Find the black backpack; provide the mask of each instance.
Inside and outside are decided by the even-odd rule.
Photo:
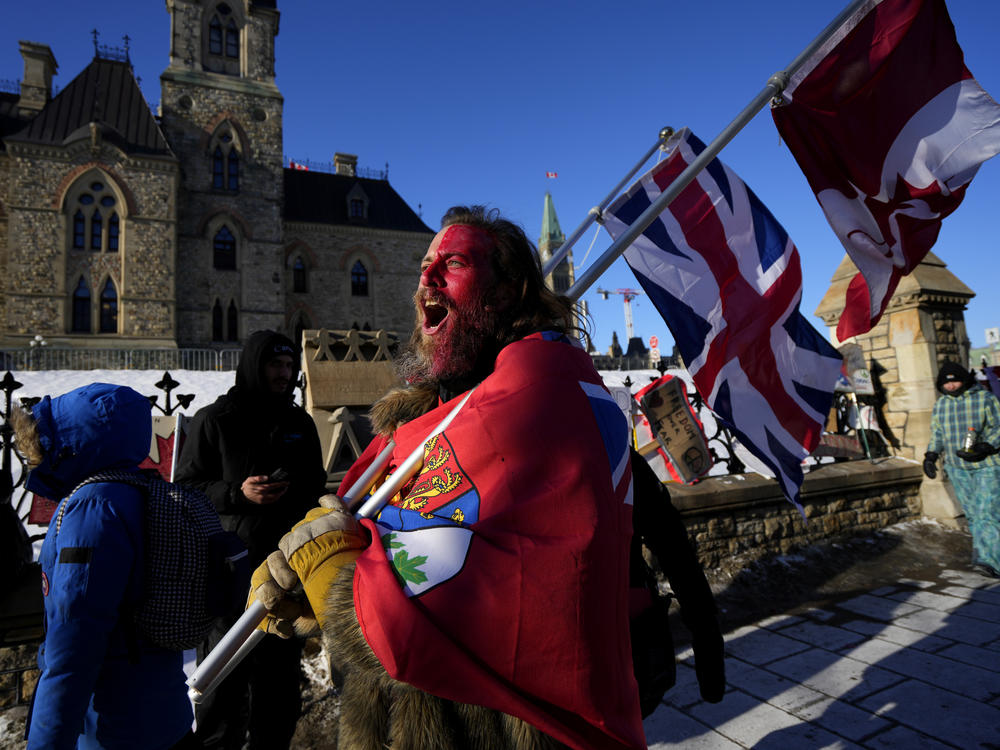
[[[106,471],[90,477],[75,488],[73,492],[88,484],[109,483],[127,484],[143,490],[147,498],[145,521],[145,554],[142,598],[132,609],[132,616],[138,632],[155,645],[174,650],[193,649],[206,638],[216,617],[233,615],[243,611],[250,582],[249,558],[243,542],[234,532],[223,530],[214,506],[201,490],[188,486],[164,481],[158,474]],[[66,502],[63,502],[55,520],[57,534]]]

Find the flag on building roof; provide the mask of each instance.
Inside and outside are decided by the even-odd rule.
[[[310,171],[307,165],[295,162],[294,160],[289,160],[289,166],[291,169],[303,171]]]
[[[849,285],[845,310],[836,329],[839,341],[868,331],[879,321],[901,277],[913,271],[936,241],[942,220],[960,205],[968,185],[982,162],[1000,152],[1000,108],[978,84],[967,69],[943,0],[869,0],[849,19],[835,36],[795,73],[783,95],[784,104],[771,109],[777,128],[800,166],[841,243],[860,272]]]
[[[829,411],[841,366],[841,356],[800,313],[801,271],[798,253],[785,231],[737,175],[715,158],[623,254],[628,263],[669,327],[693,381],[707,404],[748,450],[773,472],[787,498],[799,507],[799,490],[803,477],[801,462],[817,444]],[[675,134],[665,146],[669,154],[605,211],[605,224],[612,236],[619,236],[706,147],[686,128]]]
[[[553,171],[547,171],[546,173],[546,177],[549,178],[557,178],[557,172]]]

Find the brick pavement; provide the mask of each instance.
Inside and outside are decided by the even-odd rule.
[[[852,748],[924,750],[1000,750],[1000,581],[947,567],[931,580],[904,579],[846,599],[771,617],[726,633],[728,693],[720,704],[700,701],[690,648],[678,653],[678,682],[644,724],[650,750],[680,747],[691,750]]]

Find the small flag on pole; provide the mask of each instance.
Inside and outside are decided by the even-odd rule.
[[[556,171],[547,171],[546,174],[546,178],[555,178],[558,176]]]
[[[975,81],[966,66],[944,0],[869,0],[795,73],[772,114],[780,134],[803,171],[836,235],[860,272],[849,285],[846,306],[836,330],[839,341],[867,332],[879,321],[901,277],[912,272],[935,243],[943,219],[957,208],[980,164],[1000,151],[1000,107]]]
[[[303,171],[309,171],[309,167],[305,165],[291,160],[289,162],[289,166],[291,169]]]

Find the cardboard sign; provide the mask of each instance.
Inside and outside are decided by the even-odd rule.
[[[712,459],[702,427],[687,398],[685,381],[671,375],[665,375],[637,393],[636,398],[649,423],[650,430],[669,461],[670,474],[678,481],[689,483],[708,473],[712,465]]]

